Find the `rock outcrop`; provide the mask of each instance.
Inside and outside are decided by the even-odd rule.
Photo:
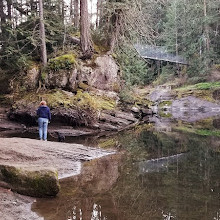
[[[94,61],[81,62],[74,68],[70,70],[65,70],[49,71],[45,79],[46,83],[46,87],[51,88],[60,88],[65,89],[71,91],[75,91],[77,86],[83,83],[90,87],[96,88],[102,90],[113,91],[117,91],[120,87],[119,68],[113,58],[109,55],[98,56]]]
[[[38,197],[55,196],[59,191],[59,184],[58,179],[78,174],[80,173],[82,161],[85,161],[100,157],[114,153],[114,151],[103,150],[76,144],[71,144],[55,142],[34,140],[35,139],[13,138],[0,138],[1,145],[0,146],[1,155],[0,160],[0,186],[6,187],[23,194]]]
[[[21,194],[27,195],[35,197],[45,197],[56,196],[56,195],[59,191],[59,184],[57,176],[57,171],[52,169],[40,167],[39,168],[35,167],[29,167],[31,166],[26,167],[21,165],[0,165],[0,181],[1,179],[0,185],[14,190],[15,191]]]

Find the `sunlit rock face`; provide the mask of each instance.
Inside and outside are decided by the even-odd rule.
[[[77,73],[77,69],[74,69],[70,70],[64,70],[54,71],[50,71],[46,77],[45,82],[46,80],[46,86],[49,88],[61,88],[66,89],[71,91],[75,90],[76,84]]]
[[[79,75],[79,81],[83,82],[87,82],[87,84],[98,89],[113,91],[117,90],[119,87],[119,79],[120,79],[118,74],[119,72],[119,68],[114,60],[111,56],[105,55],[96,58],[93,64],[91,64],[88,66],[82,66],[81,71]],[[92,65],[92,67],[90,67],[90,65]]]
[[[66,70],[50,71],[45,79],[47,88],[61,88],[69,90],[74,91],[79,84],[83,83],[91,87],[103,90],[114,91],[118,91],[119,87],[120,87],[119,68],[114,60],[111,56],[106,55],[98,57],[93,61],[83,62],[79,63],[77,67],[71,70]]]
[[[27,73],[25,77],[24,78],[24,83],[27,88],[28,86],[28,89],[33,89],[37,86],[38,82],[39,74],[39,69],[40,68],[36,67],[31,68],[33,69],[27,70]]]
[[[8,87],[6,91],[9,90],[12,92],[18,91],[20,90],[24,91],[25,90],[32,90],[37,88],[38,86],[40,75],[40,70],[38,66],[35,66],[31,68],[19,73],[19,74],[14,77],[13,76],[10,80],[9,78],[9,85],[7,85],[7,82],[4,82],[1,87],[5,88],[4,87],[6,84]]]

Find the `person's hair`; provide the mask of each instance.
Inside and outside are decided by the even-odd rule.
[[[40,106],[45,105],[46,105],[46,101],[41,101],[40,104]]]

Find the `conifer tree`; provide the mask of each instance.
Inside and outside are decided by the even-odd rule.
[[[83,56],[81,57],[84,59],[90,58],[92,55],[93,51],[91,35],[90,30],[90,26],[88,12],[88,4],[87,0],[80,0],[80,40],[82,52]]]
[[[46,43],[45,28],[44,24],[43,11],[43,0],[39,0],[39,6],[40,22],[40,32],[41,48],[41,57],[43,65],[44,66],[46,66],[47,62],[47,56]]]

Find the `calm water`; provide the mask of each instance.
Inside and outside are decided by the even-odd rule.
[[[94,146],[105,147],[105,148],[112,147],[118,149],[118,154],[109,156],[96,160],[84,163],[81,174],[70,178],[61,180],[61,190],[57,197],[52,199],[37,199],[31,209],[46,220],[151,220],[172,220],[176,219],[181,220],[220,220],[220,141],[219,124],[209,119],[204,121],[188,124],[179,121],[175,126],[168,125],[162,128],[155,127],[148,125],[143,125],[131,130],[116,136],[97,140],[90,138],[84,140],[68,139],[68,142],[79,142]]]
[[[187,132],[180,126],[173,127],[167,132],[158,132],[152,127],[145,125],[111,138],[99,140],[94,144],[104,147],[110,146],[115,147],[120,151],[117,155],[113,155],[89,162],[84,163],[81,174],[61,181],[61,191],[55,199],[37,199],[31,209],[46,220],[68,220],[72,219],[83,220],[152,220],[156,219],[201,220],[220,220],[220,143],[219,130],[215,128],[213,133],[214,135],[204,136],[195,134],[196,129],[192,132],[193,127],[199,130],[201,123],[187,125]]]

